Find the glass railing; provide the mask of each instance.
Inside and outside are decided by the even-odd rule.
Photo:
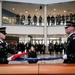
[[[19,18],[19,19],[15,17],[2,17],[2,24],[5,25],[3,24],[14,25],[19,25],[30,26],[28,25],[33,26],[44,26],[44,19],[42,19],[39,23],[39,19],[38,17],[37,21],[33,21],[33,19],[28,19],[30,20],[27,19],[23,20]],[[66,17],[63,22],[63,20],[56,21],[58,20],[55,18],[53,19],[55,20],[51,20],[48,22],[47,20],[47,26],[51,26],[62,25],[66,25]]]

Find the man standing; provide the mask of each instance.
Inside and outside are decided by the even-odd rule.
[[[75,23],[73,22],[68,21],[66,24],[65,30],[68,35],[67,42],[67,49],[65,55],[63,55],[64,63],[75,63]]]
[[[5,33],[6,35],[5,29],[7,28],[3,27],[1,28],[0,29],[0,64],[8,64],[9,60],[11,60],[11,57],[6,58],[8,57],[7,56],[8,52],[12,54],[14,54],[19,53],[9,47],[8,48],[5,42],[4,43],[5,37]]]

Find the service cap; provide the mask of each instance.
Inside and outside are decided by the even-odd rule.
[[[2,34],[6,34],[6,27],[0,27],[0,31]]]
[[[75,27],[75,23],[70,21],[66,21],[66,28],[65,26],[66,29],[71,26],[74,27]]]

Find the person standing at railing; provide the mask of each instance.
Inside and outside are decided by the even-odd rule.
[[[52,14],[51,19],[51,25],[54,25],[55,23],[55,18]]]
[[[16,24],[20,24],[20,15],[18,14],[16,14]]]
[[[24,25],[25,21],[25,15],[22,14],[21,17],[21,24]]]
[[[64,26],[65,20],[65,16],[63,14],[61,17],[61,20]]]
[[[34,25],[37,25],[37,16],[35,15],[34,14],[33,19]]]
[[[42,17],[40,15],[39,20],[39,25],[42,25]]]
[[[48,14],[47,19],[48,27],[50,24],[50,16]]]
[[[31,23],[31,18],[30,13],[27,18],[28,18],[28,25],[32,24]]]

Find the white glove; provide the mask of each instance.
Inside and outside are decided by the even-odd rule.
[[[62,58],[65,59],[67,59],[67,55],[65,53]]]
[[[23,52],[19,51],[18,54],[21,54]]]
[[[14,56],[11,56],[7,58],[8,61],[12,60],[12,57]]]

